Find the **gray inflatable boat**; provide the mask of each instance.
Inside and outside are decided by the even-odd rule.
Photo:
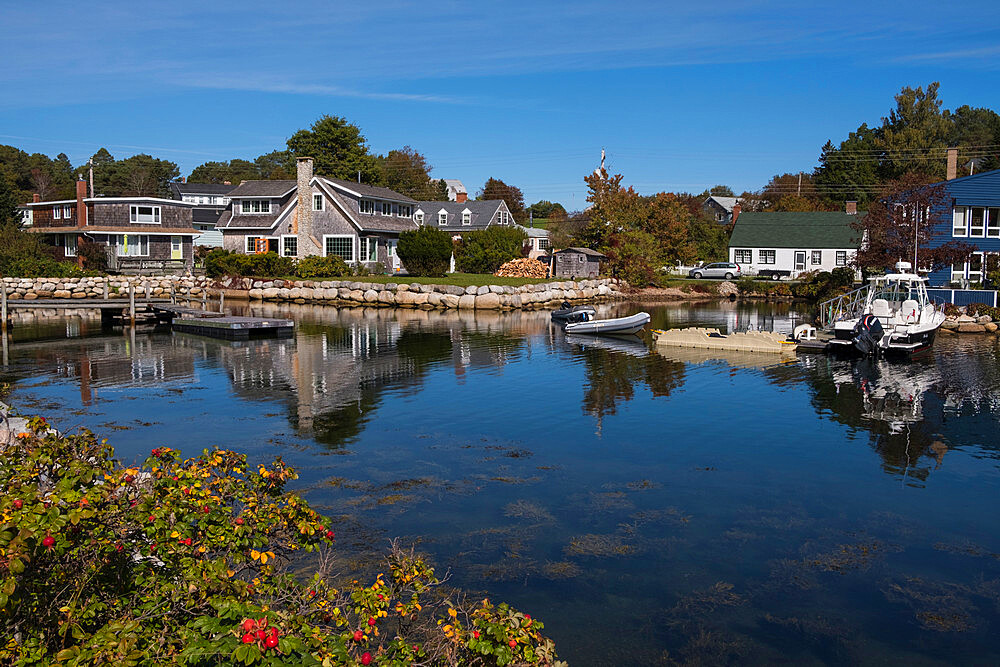
[[[565,326],[565,333],[572,334],[613,335],[638,334],[650,320],[650,315],[645,312],[640,312],[633,315],[619,318],[592,320],[570,323]]]

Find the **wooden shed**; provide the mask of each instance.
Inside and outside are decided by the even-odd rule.
[[[553,273],[554,277],[573,278],[590,278],[597,277],[600,273],[600,261],[608,258],[597,251],[588,248],[570,247],[558,251],[553,254]]]

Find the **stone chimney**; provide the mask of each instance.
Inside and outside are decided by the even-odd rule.
[[[299,258],[319,254],[320,250],[313,241],[312,222],[312,192],[311,181],[313,177],[313,159],[309,157],[297,157],[297,197],[296,220],[297,254]]]
[[[741,212],[741,205],[738,201],[733,207],[731,219],[731,224],[735,224]]]
[[[32,202],[35,203],[39,203],[41,200],[40,195],[37,193],[33,193],[32,198]]]
[[[227,186],[228,186],[232,185],[230,181],[226,180],[222,183]]]
[[[957,165],[958,149],[953,147],[947,150],[947,163],[946,180],[951,180],[957,177]]]
[[[466,202],[468,198],[468,194],[465,192],[456,192],[456,203],[462,203]]]
[[[76,206],[77,226],[81,228],[87,226],[87,209],[84,200],[87,197],[88,187],[86,180],[81,179],[76,182]]]
[[[845,201],[845,210],[846,214],[851,215],[857,215],[857,201]]]

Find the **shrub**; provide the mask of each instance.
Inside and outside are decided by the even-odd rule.
[[[293,275],[295,270],[295,263],[292,258],[282,257],[273,252],[249,255],[217,248],[208,253],[205,259],[206,274],[210,277],[216,278],[224,276],[245,277],[272,277]]]
[[[847,292],[853,287],[854,279],[854,271],[848,267],[841,267],[829,272],[824,271],[800,274],[800,282],[791,287],[791,292],[795,297],[819,301],[823,301]]]
[[[982,303],[975,303],[965,306],[965,313],[970,316],[977,317],[985,315],[990,316],[993,321],[1000,321],[1000,308],[996,308]]]
[[[960,315],[962,310],[954,304],[950,303],[943,304],[943,311],[947,317],[954,317]]]
[[[44,244],[39,235],[24,232],[11,225],[0,225],[0,276],[6,276],[30,278],[45,277],[70,277],[91,274],[82,270],[75,262],[59,261],[52,256],[52,248]]]
[[[455,248],[456,267],[460,272],[470,273],[493,274],[500,266],[514,258],[520,257],[526,236],[525,232],[519,227],[495,226],[482,230],[470,232],[464,235]]]
[[[743,276],[735,283],[741,295],[749,295],[759,291],[756,281],[751,277],[747,276]]]
[[[351,269],[341,257],[333,255],[324,257],[316,255],[306,257],[298,261],[295,268],[295,276],[306,279],[348,276],[352,274]]]
[[[210,450],[184,461],[169,447],[156,448],[141,466],[123,467],[114,460],[112,448],[88,432],[65,436],[53,433],[43,419],[35,417],[5,452],[0,481],[5,491],[0,498],[0,623],[9,639],[0,644],[0,664],[240,664],[285,665],[427,664],[554,665],[556,658],[552,642],[540,634],[544,625],[504,605],[466,605],[443,592],[427,595],[440,583],[424,560],[394,544],[381,573],[368,583],[331,580],[329,571],[334,534],[329,523],[284,486],[297,475],[279,459],[269,466],[249,466],[245,456],[222,450]]]
[[[453,249],[452,239],[448,233],[434,227],[422,226],[416,230],[401,232],[397,248],[397,254],[409,273],[416,276],[424,276],[439,277],[444,276],[449,267]]]
[[[103,273],[108,271],[108,250],[109,246],[84,239],[80,239],[77,250],[79,256],[83,258],[83,264],[86,269]]]

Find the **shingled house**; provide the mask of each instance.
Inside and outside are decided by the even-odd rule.
[[[174,199],[195,204],[192,214],[193,218],[193,226],[201,233],[194,240],[195,245],[214,247],[222,247],[222,235],[216,228],[219,219],[229,204],[229,193],[236,187],[228,182],[220,184],[214,183],[201,183],[171,182],[169,186]]]
[[[414,218],[416,224],[437,227],[451,234],[456,241],[463,233],[485,229],[492,225],[512,226],[516,224],[504,200],[468,200],[463,202],[443,201],[422,201],[416,203]]]
[[[349,263],[381,264],[390,271],[400,271],[402,267],[395,250],[400,232],[417,228],[413,220],[415,200],[392,190],[313,174],[313,159],[304,157],[297,159],[297,180],[256,180],[243,182],[229,193],[230,204],[219,219],[216,227],[222,232],[224,249],[246,253],[275,252],[286,257],[302,258],[310,255],[339,256]]]
[[[35,201],[25,205],[31,209],[32,225],[28,231],[42,235],[45,241],[56,247],[58,259],[71,260],[77,258],[78,243],[84,238],[109,246],[109,269],[122,271],[143,270],[190,270],[193,265],[192,239],[198,234],[191,223],[194,204],[155,197],[87,197],[87,182],[77,181],[75,200],[41,201],[35,194]]]

